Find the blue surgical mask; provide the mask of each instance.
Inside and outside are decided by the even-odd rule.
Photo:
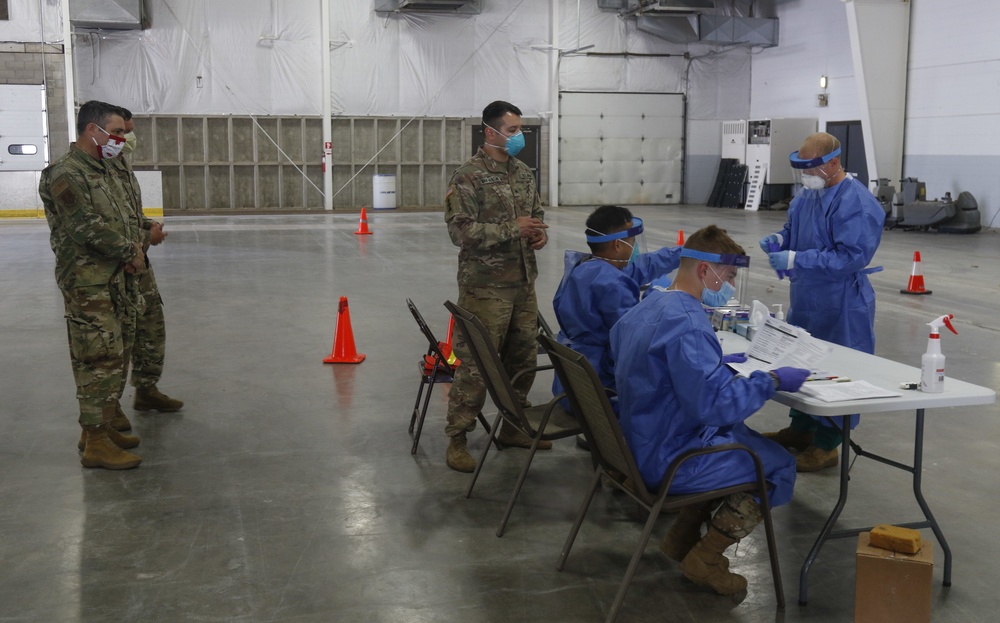
[[[506,138],[506,145],[505,149],[509,156],[515,156],[525,147],[525,140],[522,132],[519,131],[515,134]]]
[[[518,130],[518,132],[506,138],[504,149],[509,156],[515,156],[525,147],[525,140],[522,132]],[[491,126],[487,126],[496,131],[503,136],[503,134]]]
[[[702,302],[709,307],[720,307],[726,305],[735,289],[732,285],[725,282],[719,291],[715,291],[708,288],[704,288],[702,294]]]
[[[722,283],[718,291],[712,290],[706,286],[703,290],[702,295],[702,302],[709,307],[720,307],[726,305],[735,292],[735,287],[730,283],[720,278],[714,269],[711,270]]]

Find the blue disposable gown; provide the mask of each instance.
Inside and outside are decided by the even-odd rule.
[[[871,354],[874,350],[875,293],[867,275],[882,268],[867,269],[879,246],[885,217],[884,210],[869,190],[854,178],[848,178],[832,187],[820,190],[802,190],[791,203],[787,222],[782,230],[783,248],[795,251],[794,268],[791,274],[789,323],[802,327],[816,337]],[[852,415],[851,428],[857,425],[859,416]],[[828,418],[815,418],[822,424],[829,424]]]
[[[884,210],[869,190],[855,179],[849,178],[832,187],[818,191],[804,190],[791,202],[787,222],[782,231],[784,249],[795,251],[794,269],[790,277],[791,285],[789,322],[805,329],[818,338],[869,353],[874,353],[875,294],[868,278],[866,268],[873,258],[880,242],[885,216]]]
[[[729,443],[744,443],[760,455],[771,491],[768,499],[775,507],[791,499],[796,475],[795,460],[784,448],[748,428],[744,422],[776,392],[772,378],[764,372],[755,372],[748,378],[738,377],[722,363],[722,348],[699,301],[685,292],[651,290],[638,305],[624,315],[611,331],[611,352],[616,361],[615,375],[619,392],[620,424],[646,485],[658,487],[670,463],[687,450]],[[670,490],[672,494],[692,493],[747,482],[756,478],[753,462],[745,452],[726,452],[689,459],[677,473]]]
[[[638,302],[641,285],[676,269],[679,264],[681,247],[665,248],[654,252],[641,254],[629,265],[620,269],[603,260],[594,258],[589,254],[568,250],[564,255],[565,268],[564,275],[553,300],[554,311],[560,327],[557,341],[583,354],[594,367],[605,387],[614,389],[614,365],[610,356],[609,335],[611,328],[621,316]],[[557,376],[553,383],[553,394],[558,395],[564,390]]]

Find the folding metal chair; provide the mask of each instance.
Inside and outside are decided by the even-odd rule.
[[[546,336],[538,336],[539,340],[547,351],[564,387],[572,409],[581,419],[580,423],[596,464],[591,484],[558,560],[557,569],[562,570],[591,503],[604,475],[612,485],[631,497],[650,514],[606,620],[611,623],[617,616],[657,519],[662,512],[723,497],[736,492],[751,492],[759,500],[764,523],[778,608],[784,610],[785,603],[764,470],[759,456],[750,448],[741,444],[729,444],[691,450],[681,455],[670,464],[658,488],[650,489],[645,486],[632,454],[626,443],[607,394],[590,362],[581,354]],[[700,455],[732,451],[748,453],[754,461],[756,477],[750,482],[693,494],[669,495],[670,486],[678,470],[685,461]],[[627,475],[627,481],[611,477],[609,472]],[[629,481],[630,487],[621,483]]]
[[[416,398],[409,425],[409,433],[414,436],[410,454],[416,453],[433,388],[438,383],[452,383],[455,371],[455,367],[448,363],[448,358],[444,356],[434,335],[411,299],[407,298],[406,302],[421,332],[428,341],[428,349],[425,357],[420,358],[418,366],[421,377]],[[488,433],[491,428],[483,415],[479,413],[478,418]],[[433,362],[432,370],[427,370],[426,363],[426,357],[431,357]],[[420,400],[424,398],[422,407]]]
[[[580,424],[557,404],[564,395],[555,396],[548,404],[524,408],[513,388],[513,382],[523,374],[551,369],[551,365],[535,367],[517,372],[514,378],[509,377],[489,334],[485,327],[475,315],[449,301],[444,304],[453,315],[490,395],[498,410],[490,437],[494,442],[502,421],[506,421],[533,440],[497,532],[498,537],[502,536],[540,441],[557,439],[574,436],[581,432]],[[484,448],[466,492],[466,498],[470,497],[490,448],[489,442]]]
[[[540,311],[537,312],[538,330],[539,334],[555,339],[556,338],[556,334],[551,328]]]
[[[538,334],[543,335],[556,339],[557,335],[552,329],[540,311],[537,312]],[[547,354],[543,347],[539,344],[538,351],[538,355],[547,355]]]

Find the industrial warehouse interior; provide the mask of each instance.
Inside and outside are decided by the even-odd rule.
[[[529,450],[490,450],[471,496],[465,497],[471,476],[446,465],[448,384],[433,385],[418,445],[410,427],[429,344],[406,305],[410,298],[437,339],[446,340],[460,257],[444,218],[451,177],[484,144],[482,109],[493,100],[510,101],[524,111],[524,161],[534,174],[547,226],[547,245],[536,251],[538,312],[559,332],[553,298],[563,278],[565,251],[587,251],[586,220],[600,204],[621,204],[642,220],[648,251],[672,246],[712,223],[727,231],[751,258],[738,300],[789,309],[791,280],[779,277],[757,242],[786,224],[790,195],[799,191],[788,156],[811,132],[827,131],[842,140],[844,167],[880,199],[887,217],[869,277],[875,293],[875,356],[914,369],[883,388],[918,396],[898,384],[918,383],[931,320],[948,313],[958,335],[942,330],[946,397],[958,381],[995,391],[1000,374],[997,334],[1000,123],[995,4],[990,0],[941,3],[876,0],[448,0],[223,0],[206,4],[188,0],[0,0],[0,258],[5,264],[0,301],[0,468],[0,621],[567,621],[861,621],[873,611],[860,596],[896,603],[860,579],[865,561],[855,534],[826,542],[809,568],[805,601],[801,571],[844,486],[851,492],[833,530],[922,521],[914,479],[950,548],[951,569],[939,535],[921,526],[924,555],[907,609],[947,623],[991,621],[1000,599],[992,586],[1000,539],[991,521],[998,495],[1000,412],[995,402],[926,408],[926,422],[909,409],[864,413],[849,439],[856,447],[911,466],[922,443],[917,474],[851,452],[847,482],[838,468],[798,474],[791,501],[772,509],[784,607],[777,598],[763,527],[726,551],[732,570],[748,579],[746,596],[727,598],[694,583],[657,546],[679,516],[661,514],[619,609],[614,602],[647,518],[638,502],[606,483],[599,488],[562,571],[556,564],[594,476],[592,458],[571,436],[536,454],[502,538],[496,531]],[[120,402],[140,442],[141,467],[121,471],[81,468],[77,401],[63,306],[39,183],[42,170],[68,152],[78,107],[91,99],[126,107],[135,117],[134,166],[147,216],[163,223],[168,238],[148,251],[163,302],[167,339],[160,390],[185,402],[177,412],[134,411],[135,388],[127,385]],[[788,426],[788,406],[771,399],[745,422],[756,432]],[[553,371],[539,371],[528,397],[536,406],[551,400]],[[364,361],[328,364],[346,336]],[[469,450],[477,460],[489,439],[481,424],[468,434]],[[488,397],[482,412],[491,424],[498,409]]]

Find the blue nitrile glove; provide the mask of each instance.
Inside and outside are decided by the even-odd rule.
[[[794,251],[777,251],[768,255],[771,267],[777,271],[786,271],[794,268]]]
[[[777,234],[771,234],[766,236],[759,241],[759,245],[762,250],[766,253],[771,252],[771,244],[776,244],[779,250],[782,242],[781,236]]]
[[[810,370],[791,367],[783,367],[771,371],[772,376],[777,379],[778,383],[777,391],[797,392],[806,380],[810,374]]]
[[[722,358],[722,364],[735,363],[742,363],[746,361],[747,357],[745,353],[731,353],[733,354],[724,355]]]

